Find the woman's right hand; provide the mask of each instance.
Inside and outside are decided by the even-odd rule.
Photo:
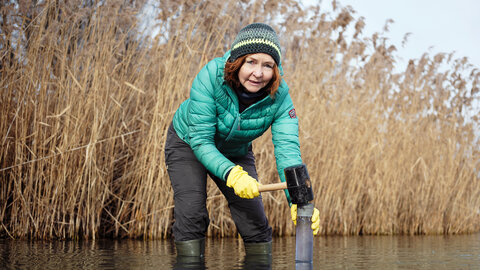
[[[243,170],[242,166],[237,165],[229,172],[226,185],[234,189],[235,194],[242,198],[251,199],[260,195],[258,189],[259,183],[253,177],[249,176],[247,172]]]

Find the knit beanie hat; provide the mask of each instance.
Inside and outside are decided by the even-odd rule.
[[[240,30],[231,46],[231,50],[230,61],[232,62],[243,55],[257,53],[264,53],[268,54],[273,58],[277,65],[280,65],[281,61],[281,53],[279,40],[273,28],[266,24],[260,23],[255,23],[248,25]]]

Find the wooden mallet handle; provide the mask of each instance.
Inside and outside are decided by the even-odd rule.
[[[274,191],[278,190],[287,189],[287,183],[285,182],[280,182],[282,183],[267,184],[263,185],[259,185],[258,189],[260,193],[261,192],[270,191]]]

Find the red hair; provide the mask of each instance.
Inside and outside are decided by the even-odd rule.
[[[242,87],[240,82],[238,78],[238,74],[240,69],[249,55],[245,55],[238,58],[232,62],[227,61],[225,65],[224,72],[224,77],[228,85],[234,89],[238,89]],[[281,82],[281,78],[279,70],[277,65],[275,63],[273,70],[273,75],[271,79],[268,84],[264,87],[265,91],[273,98],[275,94],[278,89]]]

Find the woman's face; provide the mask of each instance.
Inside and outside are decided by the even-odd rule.
[[[253,54],[247,56],[243,64],[240,69],[238,74],[238,78],[243,87],[249,92],[254,93],[259,91],[269,83],[273,76],[274,71],[275,63],[274,59],[269,55],[264,53],[259,53]]]

